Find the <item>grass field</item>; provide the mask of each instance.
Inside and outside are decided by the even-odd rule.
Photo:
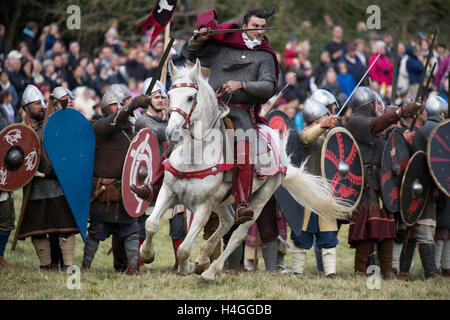
[[[139,276],[131,277],[116,273],[113,268],[112,255],[106,255],[112,243],[110,238],[101,243],[90,272],[81,272],[81,289],[71,289],[66,286],[70,275],[63,272],[40,271],[38,259],[29,238],[24,241],[19,241],[15,251],[10,250],[14,232],[11,233],[5,256],[12,268],[7,270],[0,270],[0,300],[35,299],[58,300],[82,299],[95,300],[99,299],[138,300],[148,299],[179,300],[250,300],[254,299],[271,300],[296,300],[300,299],[313,300],[327,299],[332,300],[407,300],[412,299],[435,300],[450,300],[450,278],[424,279],[421,264],[417,254],[411,274],[412,281],[381,281],[380,289],[368,289],[367,279],[357,279],[353,277],[354,250],[349,248],[347,243],[348,225],[344,225],[339,234],[340,243],[337,248],[337,278],[328,279],[317,276],[313,249],[308,252],[305,275],[267,274],[264,270],[264,262],[260,259],[257,272],[246,272],[235,275],[221,274],[213,285],[197,285],[198,275],[191,275],[182,277],[171,271],[174,261],[174,257],[169,234],[169,223],[164,218],[155,237],[156,259],[152,264],[142,267]],[[78,234],[76,240],[75,265],[82,266],[83,242]],[[203,240],[199,236],[191,257],[194,261],[199,252],[199,247]],[[20,209],[21,193],[16,193],[16,220]],[[290,256],[285,259],[287,268],[291,266]]]

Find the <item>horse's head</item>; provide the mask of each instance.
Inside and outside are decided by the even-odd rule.
[[[209,85],[201,76],[201,64],[197,58],[196,64],[192,68],[186,67],[178,68],[169,60],[169,70],[172,81],[172,85],[169,91],[170,106],[171,114],[166,131],[166,136],[169,142],[175,143],[178,142],[184,129],[192,129],[198,123],[203,122],[196,128],[202,129],[201,127],[211,125],[213,119],[225,117],[229,110],[219,110],[214,91]]]
[[[172,81],[172,85],[169,91],[169,95],[171,115],[166,130],[166,136],[169,142],[178,142],[182,134],[182,130],[190,128],[194,122],[198,119],[200,111],[198,106],[199,92],[198,82],[200,77],[201,67],[200,63],[197,59],[197,62],[193,68],[177,68],[172,61],[169,61],[169,70]]]

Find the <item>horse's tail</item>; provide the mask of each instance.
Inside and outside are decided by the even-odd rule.
[[[284,186],[298,203],[310,210],[317,213],[325,218],[348,219],[351,212],[350,204],[343,200],[336,198],[333,194],[333,188],[327,180],[321,176],[311,174],[305,170],[305,166],[307,159],[298,167],[294,167],[291,162],[292,155],[288,156],[286,152],[287,136],[281,142],[280,155],[281,161],[287,168],[286,175],[283,181]]]

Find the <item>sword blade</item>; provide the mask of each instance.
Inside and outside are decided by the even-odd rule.
[[[292,82],[296,76],[296,73],[294,73],[286,84],[280,91],[278,95],[277,95],[275,99],[267,110],[265,114],[264,113],[264,117],[268,117],[267,116],[278,101],[283,95],[285,90]]]
[[[344,109],[346,105],[352,97],[354,93],[360,85],[367,75],[374,65],[378,59],[380,57],[381,53],[379,53],[376,58],[372,63],[371,65],[358,83],[352,92],[343,105],[339,111],[336,116],[338,117],[340,114],[343,109],[344,111]]]
[[[268,27],[264,28],[240,28],[228,29],[224,29],[210,30],[208,31],[212,34],[223,33],[227,33],[245,31],[253,31],[268,30],[277,29],[277,27]]]
[[[209,29],[208,27],[208,33],[211,34],[229,33],[236,32],[250,31],[269,30],[278,29],[278,27],[267,27],[265,28],[242,28],[222,29]],[[198,34],[198,30],[194,30],[194,36],[197,36]]]
[[[292,82],[295,78],[296,77],[296,73],[294,73],[283,88],[282,89],[281,91],[284,91]]]

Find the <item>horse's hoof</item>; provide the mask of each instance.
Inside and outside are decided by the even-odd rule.
[[[201,265],[197,263],[196,262],[194,272],[199,275],[201,275],[204,271],[208,269],[210,264],[209,263],[205,264],[201,264]]]
[[[141,256],[142,263],[147,264],[149,264],[153,262],[155,258],[155,254],[154,254],[148,259],[143,259]]]
[[[213,280],[207,279],[203,277],[200,277],[197,282],[198,285],[210,284],[213,283]]]

